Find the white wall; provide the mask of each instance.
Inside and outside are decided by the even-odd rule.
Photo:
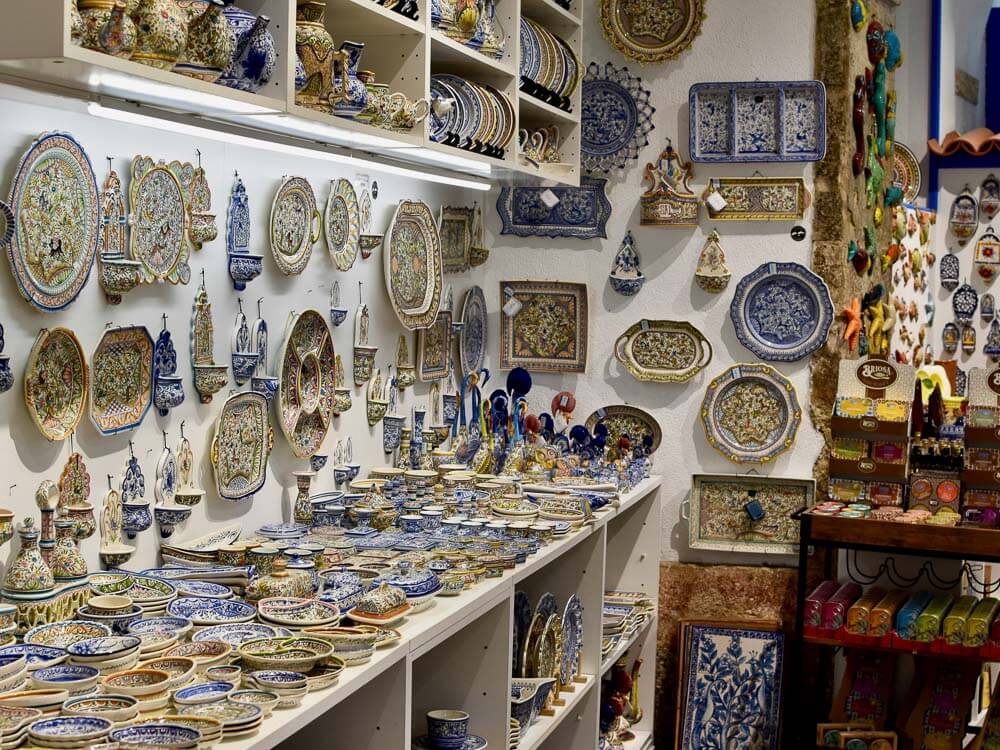
[[[498,322],[498,282],[503,279],[542,279],[587,282],[589,290],[591,335],[587,375],[537,375],[531,403],[547,403],[553,393],[564,388],[576,391],[578,421],[582,423],[593,410],[606,404],[626,402],[647,409],[659,420],[665,438],[655,458],[655,471],[665,475],[661,553],[664,559],[738,561],[734,555],[703,556],[687,550],[687,525],[680,520],[680,507],[690,487],[692,472],[738,473],[748,470],[725,459],[707,444],[698,413],[706,385],[731,364],[756,360],[737,340],[729,316],[729,303],[738,280],[767,260],[810,262],[812,238],[796,243],[787,234],[793,223],[752,223],[722,222],[717,225],[733,276],[728,289],[718,296],[705,293],[692,281],[698,255],[712,224],[703,214],[699,229],[640,229],[638,204],[644,164],[655,159],[669,136],[684,158],[688,158],[688,88],[702,81],[813,79],[814,19],[813,4],[768,0],[755,3],[753,13],[726,14],[727,4],[709,3],[701,35],[680,59],[661,65],[640,66],[626,61],[605,42],[600,29],[598,3],[586,2],[585,62],[626,64],[653,93],[655,128],[638,161],[611,177],[608,193],[614,209],[608,225],[608,240],[589,240],[501,237],[495,210],[486,213],[493,242],[493,262],[486,268],[482,284],[492,311],[490,359],[495,366]],[[706,370],[684,385],[639,383],[617,364],[612,351],[614,341],[629,325],[642,318],[688,320],[711,340],[715,357]],[[777,366],[795,384],[804,415],[794,448],[760,470],[764,473],[808,478],[822,442],[808,419],[808,360]],[[620,296],[606,283],[612,260],[627,229],[634,233],[647,280],[641,292],[631,299]],[[757,170],[768,176],[804,176],[811,188],[812,168],[804,165],[696,165],[693,185],[699,193],[711,176],[750,176]],[[811,213],[800,223],[811,227]]]
[[[194,537],[226,523],[240,522],[248,534],[264,523],[289,518],[296,488],[291,472],[309,465],[294,458],[274,418],[275,441],[265,486],[251,502],[227,503],[216,496],[208,453],[214,423],[228,392],[223,389],[208,406],[200,404],[191,380],[188,338],[192,303],[200,271],[204,267],[215,328],[215,361],[229,363],[229,343],[238,301],[226,268],[224,221],[234,170],[238,170],[248,189],[253,223],[252,250],[265,254],[265,272],[243,292],[244,309],[252,322],[258,297],[263,297],[263,314],[269,325],[272,375],[288,312],[313,307],[328,316],[330,287],[338,278],[351,315],[334,333],[336,351],[344,358],[347,380],[353,385],[351,364],[353,316],[357,305],[357,281],[365,281],[365,298],[371,312],[371,343],[379,346],[377,365],[395,364],[398,335],[403,332],[386,298],[380,251],[345,274],[336,272],[322,240],[315,245],[307,270],[299,277],[284,277],[275,266],[268,247],[267,226],[271,202],[283,175],[301,175],[311,182],[322,210],[332,178],[358,176],[357,167],[290,156],[90,117],[80,103],[33,95],[5,87],[0,90],[5,115],[0,122],[0,184],[9,184],[21,154],[38,134],[55,128],[72,133],[88,151],[101,185],[107,170],[106,156],[112,156],[119,175],[127,175],[133,154],[195,162],[198,147],[211,185],[221,235],[191,257],[192,283],[187,286],[144,286],[132,291],[117,308],[107,305],[94,271],[78,299],[65,311],[48,315],[34,310],[20,297],[5,260],[0,275],[0,316],[16,379],[14,389],[0,396],[0,456],[4,456],[0,505],[37,518],[32,496],[41,479],[57,481],[70,449],[69,441],[49,444],[36,429],[23,403],[23,369],[39,328],[65,325],[76,331],[89,359],[107,323],[146,325],[155,340],[165,311],[179,357],[178,372],[185,377],[186,402],[162,419],[153,408],[135,434],[102,438],[86,415],[81,422],[75,442],[88,467],[92,483],[91,500],[99,512],[109,473],[119,476],[125,465],[128,439],[132,439],[146,477],[147,497],[151,502],[154,472],[162,446],[161,428],[168,431],[171,448],[176,446],[181,420],[195,453],[197,480],[209,493],[172,540]],[[375,228],[384,230],[399,199],[425,199],[436,213],[441,203],[472,204],[472,194],[367,170],[381,187],[373,212]],[[354,407],[335,421],[324,447],[331,454],[337,440],[352,436],[356,458],[366,469],[384,464],[381,427],[368,428],[363,391],[354,388]],[[142,568],[158,564],[156,526],[137,537],[138,550],[128,567]],[[426,401],[427,385],[419,384],[401,397],[400,414]],[[94,570],[98,560],[99,534],[82,543],[82,551]],[[332,459],[313,484],[315,490],[333,489]],[[449,277],[459,301],[471,277]],[[10,559],[17,547],[16,541],[0,552],[1,559]],[[7,485],[18,485],[8,496]]]
[[[896,135],[897,141],[909,147],[922,162],[927,152],[929,95],[930,35],[931,26],[930,11],[930,0],[909,0],[906,5],[897,10],[895,29],[900,38],[905,57],[903,66],[895,72],[895,84],[897,92],[897,106]],[[922,192],[926,193],[926,181]]]
[[[961,133],[985,125],[985,70],[986,50],[985,27],[993,0],[942,0],[941,59],[941,94],[940,137],[953,129]],[[956,66],[979,79],[979,95],[977,106],[956,96],[954,83]],[[896,13],[904,15],[910,12],[909,5],[904,5]]]

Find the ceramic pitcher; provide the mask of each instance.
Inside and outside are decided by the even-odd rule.
[[[79,30],[79,44],[84,47],[127,59],[132,56],[136,42],[136,26],[126,13],[125,5],[115,0],[81,0],[79,4],[80,25]]]
[[[174,68],[175,72],[209,82],[215,82],[228,67],[232,59],[235,45],[234,36],[223,11],[234,0],[174,0],[188,15],[188,35],[184,53]]]
[[[339,48],[341,56],[334,60],[334,76],[347,83],[344,96],[331,101],[335,115],[353,118],[364,110],[368,100],[368,90],[363,81],[358,78],[359,63],[365,46],[362,42],[344,41]]]
[[[185,50],[188,34],[188,21],[186,12],[173,0],[140,0],[132,16],[137,32],[136,46],[131,59],[139,63],[166,70],[172,69]]]
[[[296,25],[296,50],[304,70],[306,82],[296,95],[296,102],[302,106],[330,111],[333,101],[346,94],[346,81],[342,79],[341,84],[335,91],[334,76],[334,60],[343,60],[344,54],[336,49],[333,38],[324,25],[325,3],[318,0],[297,0]]]
[[[276,61],[275,41],[268,28],[271,20],[266,16],[257,16],[234,5],[225,8],[224,13],[234,37],[235,45],[232,61],[218,82],[225,86],[251,92],[256,92],[263,88],[272,78]]]

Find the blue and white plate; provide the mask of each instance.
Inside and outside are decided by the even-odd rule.
[[[27,666],[29,671],[58,664],[65,660],[67,656],[67,651],[63,648],[21,643],[23,644],[14,644],[0,648],[0,658],[7,656],[26,656]]]
[[[763,264],[742,279],[737,286],[730,309],[730,315],[738,338],[745,347],[761,359],[767,361],[795,361],[807,356],[825,344],[834,316],[833,305],[827,285],[820,277],[800,264],[792,262],[772,262]]]
[[[577,595],[573,594],[567,600],[562,619],[562,659],[559,667],[562,684],[569,685],[580,672],[580,661],[582,649],[583,629],[583,609],[581,601]]]
[[[287,629],[259,623],[249,622],[222,624],[203,628],[193,635],[191,640],[195,642],[206,641],[223,641],[237,648],[246,641],[264,638],[283,637],[291,634]]]
[[[651,92],[642,86],[641,78],[631,75],[627,68],[617,68],[609,61],[603,67],[592,61],[588,66],[582,89],[580,151],[581,167],[590,172],[598,171],[607,173],[617,169],[623,169],[638,158],[640,150],[648,144],[648,133],[654,129],[652,116],[655,109],[651,103]]]
[[[195,745],[201,738],[201,732],[195,729],[171,724],[138,724],[110,731],[109,738],[114,742],[138,745],[154,745],[179,746]]]
[[[123,655],[139,648],[141,639],[133,635],[125,636],[109,636],[89,638],[72,644],[66,648],[68,654],[77,657],[99,657],[105,659]]]
[[[218,681],[211,681],[182,688],[174,692],[173,699],[175,703],[183,705],[195,705],[224,699],[235,690],[235,686],[232,682]]]
[[[487,740],[481,736],[469,734],[464,742],[457,750],[484,750],[488,745]],[[413,740],[413,748],[416,750],[437,750],[438,746],[429,735],[422,735]]]
[[[233,591],[227,586],[209,581],[184,579],[176,582],[177,591],[179,596],[216,598],[219,599],[229,599],[233,597]]]
[[[52,683],[76,683],[85,682],[92,679],[96,680],[101,672],[95,667],[86,665],[62,664],[35,670],[32,674],[32,678],[41,682]]]
[[[140,620],[129,625],[129,633],[137,635],[150,633],[167,632],[175,633],[182,635],[190,631],[193,625],[192,620],[186,617],[170,616],[159,616]]]
[[[113,725],[109,719],[93,716],[62,716],[53,718],[39,719],[28,726],[27,731],[29,736],[42,740],[60,740],[64,741],[94,739],[100,738],[107,734]]]
[[[111,635],[111,628],[102,623],[78,620],[69,620],[40,625],[29,630],[25,635],[23,639],[25,643],[66,648],[75,643],[83,640]]]
[[[179,597],[168,604],[167,613],[174,616],[186,617],[196,625],[210,625],[247,622],[254,619],[256,615],[256,608],[252,605],[236,600],[225,600],[197,597]]]

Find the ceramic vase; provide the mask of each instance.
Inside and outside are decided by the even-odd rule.
[[[335,43],[332,36],[326,29],[324,22],[326,3],[318,0],[297,0],[296,17],[296,52],[303,66],[305,82],[301,89],[297,91],[296,103],[306,107],[331,111],[334,100],[343,96],[344,90],[343,86],[335,93],[334,88],[334,61],[343,59],[344,54],[335,49]]]
[[[311,525],[313,521],[313,515],[312,506],[309,500],[309,491],[312,480],[315,476],[315,472],[311,471],[299,471],[293,472],[293,477],[295,475],[298,492],[294,503],[293,516],[295,522],[304,524]]]
[[[362,42],[344,41],[339,48],[341,56],[334,60],[334,76],[342,82],[346,81],[344,95],[333,102],[333,113],[339,116],[353,118],[364,110],[368,101],[368,90],[364,82],[359,79],[358,70],[362,54],[365,46]]]
[[[51,560],[51,568],[53,576],[56,581],[68,581],[80,579],[87,575],[87,566],[77,547],[74,537],[75,522],[67,518],[61,518],[55,521],[56,541]]]
[[[126,59],[132,56],[137,38],[137,32],[135,24],[125,12],[124,4],[115,0],[80,0],[79,9],[81,22],[79,44],[83,47]]]
[[[18,531],[21,543],[20,549],[15,559],[8,569],[3,584],[4,590],[16,593],[41,593],[52,590],[55,584],[52,572],[42,557],[38,544],[40,532],[35,527],[33,518],[27,517]]]
[[[257,92],[269,83],[273,75],[277,57],[274,38],[268,29],[271,20],[266,16],[257,16],[234,5],[225,8],[224,13],[233,35],[235,44],[232,61],[217,82],[228,87],[250,92]]]
[[[232,60],[235,44],[233,33],[223,11],[234,0],[177,0],[178,4],[187,10],[189,26],[185,50],[174,68],[174,72],[208,82],[215,82],[229,66]]]
[[[136,44],[131,59],[139,63],[165,70],[171,70],[185,51],[188,35],[188,18],[184,10],[173,0],[141,0],[132,16],[137,32]]]

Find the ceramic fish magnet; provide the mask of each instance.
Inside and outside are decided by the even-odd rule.
[[[704,246],[701,251],[695,275],[695,280],[704,291],[712,293],[720,293],[726,288],[732,275],[726,264],[725,254],[720,242],[720,238],[717,230],[712,230],[709,235]]]
[[[979,203],[980,211],[985,215],[988,220],[993,218],[1000,206],[1000,182],[995,175],[990,174],[981,182]]]
[[[975,251],[974,265],[979,277],[990,283],[995,277],[1000,267],[1000,238],[994,232],[992,227],[988,227],[976,244]]]
[[[974,234],[978,224],[978,204],[970,188],[967,184],[961,194],[956,197],[951,208],[949,222],[949,229],[957,239],[960,246],[964,246]]]

